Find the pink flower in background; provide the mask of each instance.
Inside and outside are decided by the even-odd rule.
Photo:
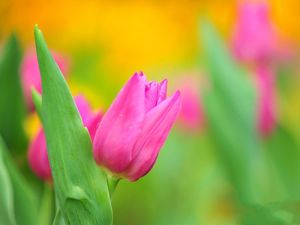
[[[259,96],[258,101],[258,126],[260,133],[264,136],[268,136],[274,129],[276,124],[275,105],[275,92],[274,94],[275,86],[275,77],[272,70],[269,67],[264,65],[260,65],[257,69],[257,76],[258,94]]]
[[[33,110],[34,106],[32,100],[31,91],[33,86],[40,94],[42,91],[41,78],[40,76],[39,67],[36,54],[35,51],[29,50],[28,50],[25,55],[23,61],[21,69],[22,83],[23,91],[25,99],[27,106],[30,111]],[[56,53],[53,53],[54,58],[56,62],[60,68],[63,74],[66,75],[68,72],[69,67],[69,63],[67,59]]]
[[[48,158],[46,142],[46,138],[43,129],[41,128],[29,147],[28,155],[29,163],[32,169],[36,174],[38,176],[42,179],[48,181],[52,179],[50,166]],[[86,99],[81,95],[79,95],[74,98],[77,107],[82,119],[84,126],[88,128],[92,141],[94,138],[95,132],[100,121],[102,117],[102,112],[95,113],[92,111],[90,106]]]
[[[203,127],[204,119],[203,109],[202,109],[200,93],[199,86],[200,88],[200,81],[199,81],[193,77],[187,76],[183,78],[185,79],[181,79],[180,85],[177,86],[181,88],[179,88],[181,93],[182,105],[181,110],[179,114],[178,121],[179,122],[181,127],[187,131],[191,131],[194,132],[201,129]]]
[[[179,91],[170,97],[166,98],[167,90],[167,81],[165,80],[160,83],[147,81],[143,73],[137,74],[136,72],[119,93],[110,107],[103,117],[95,135],[94,143],[94,157],[97,163],[103,166],[112,172],[112,173],[132,181],[137,180],[148,173],[154,165],[160,150],[166,140],[180,110],[181,101]]]
[[[234,52],[238,59],[245,61],[252,62],[269,61],[276,51],[277,39],[277,35],[270,19],[269,10],[267,3],[263,1],[245,1],[239,4],[238,13],[237,23],[236,28],[233,39],[233,48]]]
[[[44,130],[40,129],[37,135],[34,139],[30,145],[28,154],[29,164],[31,168],[37,176],[44,180],[51,180],[52,177],[51,172],[50,166],[47,153],[46,139],[45,137]]]

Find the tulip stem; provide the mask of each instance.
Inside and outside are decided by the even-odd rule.
[[[65,225],[64,220],[62,216],[61,210],[59,208],[57,211],[52,225]]]
[[[53,193],[52,189],[49,184],[45,183],[44,185],[44,189],[39,211],[38,220],[39,221],[38,224],[49,224],[49,222],[51,219],[53,203]]]
[[[110,196],[111,198],[121,178],[113,176],[114,175],[107,175],[107,180],[109,191]]]
[[[56,195],[56,202],[55,200],[56,206],[56,212],[53,223],[51,224],[54,225],[65,225],[64,219],[59,205],[58,200]]]

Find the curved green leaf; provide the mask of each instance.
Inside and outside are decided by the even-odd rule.
[[[104,173],[96,164],[92,155],[92,146],[90,137],[87,130],[83,125],[82,121],[66,82],[62,74],[50,53],[45,42],[41,31],[35,26],[35,39],[39,65],[42,78],[42,86],[43,90],[42,99],[42,112],[43,124],[46,136],[48,153],[53,177],[55,190],[66,225],[108,225],[112,224],[112,211],[106,177]]]

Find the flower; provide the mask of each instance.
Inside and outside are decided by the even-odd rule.
[[[275,85],[275,77],[272,70],[267,66],[263,65],[260,65],[257,69],[257,81],[259,97],[258,116],[258,128],[260,132],[263,136],[268,136],[274,129],[276,124],[275,107],[275,97],[274,93]]]
[[[177,86],[180,89],[181,93],[182,105],[181,110],[178,117],[178,121],[181,128],[188,132],[195,132],[199,130],[203,127],[204,123],[204,115],[202,107],[199,87],[201,82],[196,78],[199,76],[191,75],[187,75],[182,77],[179,81]]]
[[[23,91],[26,103],[29,110],[32,111],[34,107],[31,94],[32,88],[34,88],[40,93],[42,92],[41,75],[40,77],[39,67],[37,59],[37,57],[34,51],[30,50],[29,49],[26,53],[22,63],[21,70],[21,76]],[[53,53],[54,58],[59,67],[64,75],[68,73],[69,65],[68,60],[57,53]]]
[[[238,15],[238,20],[235,31],[233,39],[233,48],[234,52],[238,59],[250,62],[269,61],[276,51],[276,46],[278,39],[277,35],[273,26],[270,19],[269,10],[268,6],[266,2],[254,2],[246,1],[239,4]]]
[[[103,117],[96,132],[94,142],[94,157],[97,163],[103,166],[115,175],[125,178],[131,181],[137,180],[148,173],[153,166],[162,147],[180,110],[181,101],[179,91],[169,98],[166,97],[167,91],[167,80],[164,80],[160,83],[147,81],[143,73],[135,73],[119,93],[110,107]]]
[[[29,147],[28,156],[30,166],[37,176],[44,180],[48,181],[52,179],[51,170],[48,158],[45,133],[43,129],[41,128],[36,136],[33,140]],[[91,108],[86,99],[81,95],[79,95],[74,98],[77,107],[82,119],[83,124],[88,128],[92,141],[94,138],[95,132],[98,125],[102,117],[102,113],[100,111],[97,113],[92,112]]]

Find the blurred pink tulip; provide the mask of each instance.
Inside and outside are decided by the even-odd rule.
[[[32,169],[36,174],[38,176],[42,179],[48,181],[52,179],[50,166],[48,158],[46,142],[46,138],[43,129],[41,128],[29,147],[28,155],[29,163]],[[96,113],[92,112],[90,105],[87,101],[82,95],[77,95],[74,99],[83,122],[84,126],[86,126],[89,131],[92,140],[94,139],[94,135],[98,125],[102,117],[102,113],[100,112]]]
[[[167,91],[167,79],[160,83],[147,81],[143,73],[137,74],[136,72],[122,89],[104,116],[96,132],[94,143],[94,156],[97,163],[103,166],[114,174],[132,181],[137,180],[148,173],[154,165],[160,150],[166,140],[180,110],[181,101],[179,91],[169,98],[166,97]]]
[[[200,95],[198,86],[200,86],[200,82],[193,78],[194,77],[187,77],[189,76],[183,78],[180,83],[180,88],[179,88],[181,92],[182,105],[181,110],[179,114],[178,121],[181,127],[185,130],[189,132],[194,132],[201,129],[203,125],[204,121],[204,116],[202,108]]]
[[[264,1],[244,1],[239,4],[238,15],[236,28],[233,39],[233,48],[234,52],[238,59],[249,62],[254,62],[269,61],[276,51],[277,35],[273,26],[270,19],[268,4]]]
[[[257,80],[259,100],[258,104],[258,128],[260,132],[263,136],[267,136],[272,133],[274,129],[276,124],[275,109],[275,98],[274,94],[275,84],[275,77],[272,70],[267,66],[263,65],[260,65],[257,69]]]
[[[40,93],[42,92],[41,78],[39,70],[39,67],[36,54],[34,50],[28,50],[25,55],[23,61],[21,68],[22,83],[23,91],[26,103],[29,110],[32,111],[34,107],[32,100],[31,92],[33,87]],[[56,53],[53,53],[54,58],[59,67],[64,75],[68,74],[69,65],[68,60],[60,55]]]

